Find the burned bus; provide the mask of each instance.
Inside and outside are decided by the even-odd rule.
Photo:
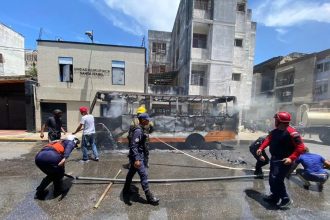
[[[162,141],[173,144],[176,146],[183,146],[189,148],[201,148],[205,146],[210,142],[221,142],[235,139],[238,131],[238,111],[235,96],[194,96],[150,94],[127,92],[120,92],[98,91],[91,105],[90,112],[95,115],[101,115],[95,117],[95,121],[97,134],[97,141],[99,146],[114,148],[118,148],[127,147],[127,137],[128,131],[134,117],[136,117],[136,111],[138,107],[144,106],[152,119],[154,126],[154,131],[150,137],[150,142],[151,146]],[[93,112],[98,105],[98,113]]]

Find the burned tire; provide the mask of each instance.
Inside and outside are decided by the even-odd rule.
[[[319,135],[319,139],[325,144],[330,145],[330,132],[329,132],[330,130],[326,129],[324,131],[320,131]]]
[[[195,149],[198,148],[202,148],[205,144],[205,140],[203,136],[197,133],[192,133],[194,134],[191,134],[186,138],[185,143],[185,147],[187,148],[191,148]]]

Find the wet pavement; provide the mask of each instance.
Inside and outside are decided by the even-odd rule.
[[[34,156],[42,146],[42,142],[26,143],[27,150],[22,150],[22,143],[10,142],[0,142],[1,156],[0,162],[0,219],[329,219],[330,211],[330,185],[326,183],[323,192],[318,192],[314,184],[309,191],[302,188],[302,184],[295,175],[286,181],[288,191],[294,202],[290,210],[282,211],[275,208],[262,201],[262,197],[269,192],[268,179],[242,179],[200,182],[161,184],[151,184],[151,191],[160,198],[160,203],[157,207],[147,204],[140,183],[131,188],[135,191],[131,197],[131,205],[124,204],[122,196],[122,184],[114,184],[96,211],[93,207],[107,186],[106,182],[96,184],[88,181],[65,179],[66,186],[71,186],[65,197],[52,198],[52,184],[49,188],[50,192],[44,201],[33,199],[36,187],[45,175],[34,165]],[[247,171],[220,169],[195,160],[175,151],[163,150],[152,150],[151,155],[149,175],[151,179],[172,178],[185,178],[231,176],[238,176],[252,173]],[[127,163],[126,151],[101,151],[100,162],[93,161],[83,164],[79,162],[81,158],[81,151],[74,150],[66,165],[66,173],[71,173],[75,176],[114,177],[120,168],[123,172],[117,178],[125,178],[127,171],[122,166]],[[248,150],[248,141],[241,141],[237,143],[216,144],[209,150],[184,150],[188,153],[208,161],[226,166],[252,168],[255,162]],[[330,158],[329,146],[324,146],[315,137],[315,140],[308,140],[307,144],[312,151]],[[17,155],[3,154],[9,149],[17,149]]]

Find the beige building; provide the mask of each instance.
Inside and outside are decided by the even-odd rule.
[[[79,107],[83,105],[89,107],[97,91],[101,90],[106,91],[124,91],[145,92],[145,75],[146,55],[145,48],[141,47],[109,45],[102,44],[58,41],[38,40],[38,61],[37,65],[38,75],[38,85],[36,88],[35,106],[36,114],[36,130],[39,131],[42,124],[55,108],[60,108],[64,113],[63,120],[69,132],[73,132],[79,124],[80,118]],[[93,116],[99,116],[101,110],[100,106],[101,102],[97,102],[93,112]]]
[[[253,90],[252,94],[253,104],[250,110],[250,114],[246,117],[255,121],[264,121],[271,118],[276,111],[288,111],[293,115],[292,123],[296,125],[302,121],[303,113],[308,109],[316,108],[323,109],[328,109],[330,106],[330,95],[328,88],[329,84],[330,64],[330,49],[326,50],[310,54],[292,53],[284,57],[276,57],[259,64],[254,67],[254,75]]]

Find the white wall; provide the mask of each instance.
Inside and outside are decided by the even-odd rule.
[[[1,53],[4,60],[4,62],[0,68],[0,76],[12,76],[25,75],[24,49],[24,37],[10,28],[0,23],[0,55]]]

